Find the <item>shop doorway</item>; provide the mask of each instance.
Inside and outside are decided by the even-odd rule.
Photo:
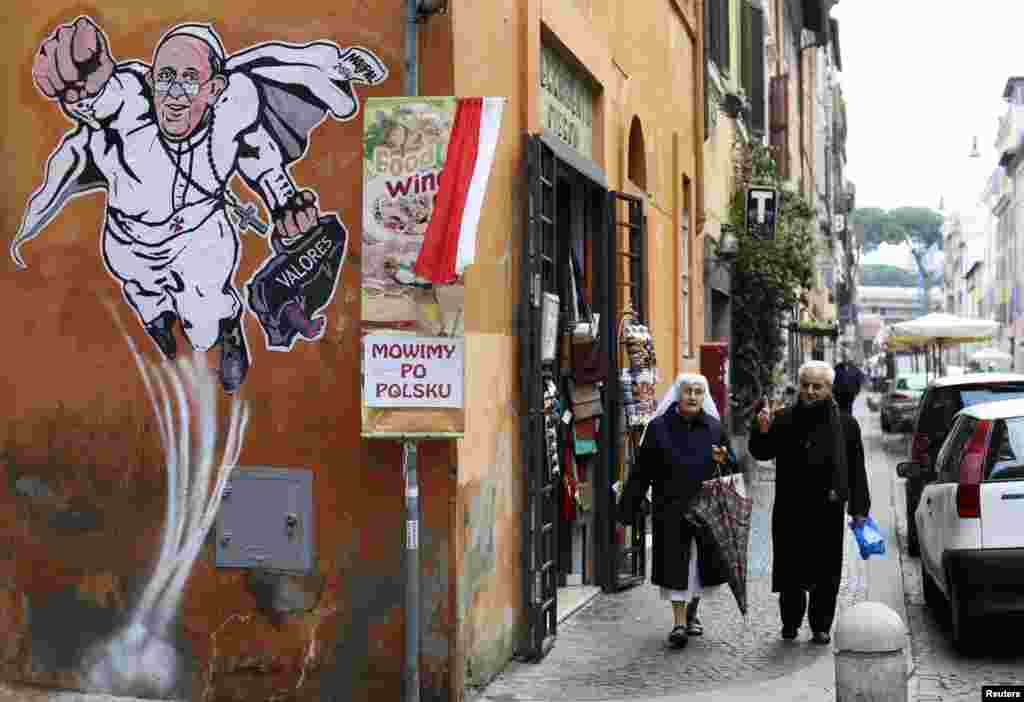
[[[541,660],[554,644],[559,616],[559,588],[597,587],[609,592],[643,580],[646,568],[643,519],[626,531],[616,525],[612,482],[624,479],[618,330],[624,304],[643,299],[642,239],[643,233],[642,200],[608,191],[601,173],[550,137],[532,136],[527,138],[528,228],[523,247],[519,322],[521,365],[523,461],[526,501],[523,512],[523,593],[528,612],[528,635],[518,655],[523,660]],[[590,324],[595,340],[579,344],[581,324]],[[623,260],[622,251],[637,253],[635,259]],[[628,280],[628,290],[620,289],[619,280]]]

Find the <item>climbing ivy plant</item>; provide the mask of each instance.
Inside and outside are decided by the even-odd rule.
[[[732,410],[737,431],[745,431],[757,400],[772,390],[778,381],[773,372],[783,359],[784,347],[782,321],[813,284],[816,243],[814,234],[815,212],[799,191],[785,185],[779,177],[770,147],[758,144],[737,143],[735,157],[735,189],[726,221],[738,240],[738,249],[732,272],[732,373],[733,383]],[[775,241],[765,241],[752,236],[746,231],[745,218],[746,188],[751,184],[774,186],[779,193]]]

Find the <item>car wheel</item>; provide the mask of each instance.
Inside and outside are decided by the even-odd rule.
[[[915,557],[920,556],[920,546],[916,522],[914,516],[916,509],[916,505],[911,500],[909,487],[908,489],[907,500],[907,542],[906,544],[908,555]]]
[[[922,565],[921,572],[923,593],[926,604],[933,612],[939,612],[943,610],[946,604],[945,598],[942,592],[935,583],[935,581]]]
[[[967,598],[960,583],[956,582],[953,577],[948,575],[948,586],[950,590],[950,619],[952,634],[952,642],[955,649],[962,654],[968,654],[973,652],[976,641],[974,635],[974,624],[971,620],[967,611]]]

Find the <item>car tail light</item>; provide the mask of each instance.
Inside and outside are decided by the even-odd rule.
[[[957,488],[956,498],[957,506],[957,511],[960,518],[980,518],[980,484],[960,484]]]
[[[976,427],[964,450],[960,465],[960,474],[956,497],[958,515],[962,518],[980,518],[980,490],[984,461],[987,451],[992,426],[992,422],[985,420],[980,420]]]
[[[929,467],[929,458],[928,449],[930,444],[927,433],[917,432],[914,435],[911,447],[911,455],[910,460],[925,467]]]
[[[891,398],[893,400],[908,401],[913,399],[913,397],[909,395],[902,393],[892,393]]]

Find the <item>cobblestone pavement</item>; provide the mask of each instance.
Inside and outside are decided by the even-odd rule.
[[[622,700],[705,691],[727,683],[752,683],[779,678],[802,669],[831,654],[831,647],[811,644],[806,624],[796,642],[781,641],[777,597],[770,590],[770,510],[774,492],[773,469],[763,465],[749,484],[755,500],[749,556],[748,617],[744,622],[726,585],[701,600],[701,618],[706,629],[702,637],[693,637],[683,651],[668,648],[665,640],[672,622],[669,604],[659,599],[657,588],[647,584],[618,593],[600,595],[560,626],[555,646],[544,660],[533,665],[513,661],[477,698],[482,702],[529,702],[555,700]],[[856,578],[844,577],[839,610],[864,599],[864,582]],[[850,573],[854,551],[849,539],[844,574]],[[822,699],[831,699],[829,691],[823,690]]]
[[[910,702],[975,702],[981,699],[981,686],[985,684],[1024,684],[1024,640],[1019,635],[1022,620],[1011,618],[986,622],[990,636],[975,655],[964,658],[953,649],[948,627],[948,613],[931,611],[924,603],[919,559],[908,555],[904,547],[906,536],[905,500],[901,499],[904,481],[897,479],[897,494],[896,509],[899,553],[902,565],[908,624],[911,636],[912,667],[908,695]],[[898,460],[907,460],[907,442],[895,436],[883,439],[875,435],[875,440],[894,468]]]

